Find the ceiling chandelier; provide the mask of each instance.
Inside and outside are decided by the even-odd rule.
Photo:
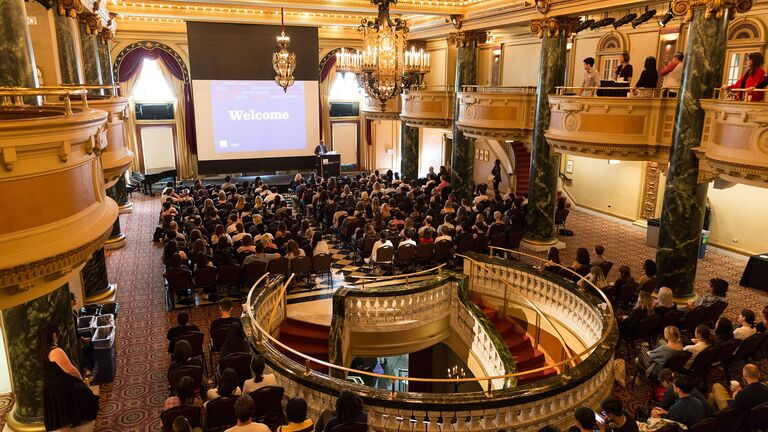
[[[363,51],[352,50],[348,51],[343,49],[336,54],[336,67],[338,72],[351,72],[356,74],[361,86],[369,97],[377,100],[384,112],[387,101],[401,93],[403,89],[407,89],[422,82],[424,74],[429,71],[429,54],[422,49],[417,51],[413,45],[409,50],[406,46],[408,28],[405,20],[390,17],[389,6],[397,4],[397,0],[371,0],[371,3],[378,7],[378,17],[372,20],[363,19],[358,29],[363,39]]]
[[[272,62],[273,67],[276,74],[275,81],[287,93],[287,88],[291,86],[295,81],[293,74],[296,66],[296,58],[295,54],[287,50],[290,43],[290,37],[285,35],[284,26],[284,15],[283,8],[281,8],[281,34],[277,38],[277,42],[279,49],[277,52],[273,53]]]

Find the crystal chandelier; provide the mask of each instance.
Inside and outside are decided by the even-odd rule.
[[[283,8],[281,8],[281,34],[277,37],[277,41],[279,48],[278,52],[273,53],[272,64],[276,74],[275,78],[275,82],[287,92],[287,88],[291,86],[295,81],[293,74],[296,66],[296,58],[295,54],[287,50],[290,43],[290,37],[285,35],[284,26],[284,17]]]
[[[368,96],[378,101],[383,112],[388,100],[401,93],[403,89],[407,89],[422,82],[424,74],[429,71],[429,54],[422,49],[418,51],[413,46],[409,51],[406,47],[408,29],[406,21],[399,18],[391,19],[388,6],[396,4],[398,0],[371,0],[371,3],[378,7],[378,17],[373,20],[363,19],[358,29],[363,39],[363,51],[347,51],[343,49],[336,54],[337,71],[355,73],[361,86]]]

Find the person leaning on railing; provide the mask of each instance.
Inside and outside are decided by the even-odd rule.
[[[658,82],[658,75],[656,58],[652,56],[648,56],[645,60],[644,67],[639,79],[635,85],[636,88],[630,91],[629,95],[637,97],[652,97],[654,89],[656,89]]]
[[[594,67],[595,59],[591,57],[583,59],[584,69],[585,71],[582,86],[582,88],[579,93],[579,96],[595,96],[595,87],[600,87],[600,74]]]
[[[721,89],[754,89],[762,82],[765,76],[765,72],[762,66],[764,62],[764,58],[762,54],[758,52],[753,52],[748,55],[747,62],[747,69],[737,82],[729,86],[724,85]],[[758,102],[763,100],[763,92],[746,91],[737,96],[739,99]]]

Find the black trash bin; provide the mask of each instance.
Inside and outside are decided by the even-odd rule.
[[[92,343],[94,350],[94,357],[96,368],[96,377],[99,382],[110,382],[114,380],[116,371],[116,357],[115,334],[115,326],[104,326],[97,327],[92,339]]]
[[[91,336],[95,328],[96,316],[81,316],[77,318],[77,332],[79,336],[87,338]]]
[[[101,306],[100,310],[100,314],[104,315],[105,314],[112,314],[116,320],[118,315],[119,307],[117,302],[108,302],[100,305]]]

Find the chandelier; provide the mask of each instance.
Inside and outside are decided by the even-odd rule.
[[[373,20],[363,19],[358,29],[363,39],[363,51],[352,50],[348,51],[343,49],[336,54],[337,71],[355,73],[360,84],[368,96],[378,101],[383,112],[388,100],[414,85],[420,84],[425,73],[429,72],[429,54],[422,49],[417,51],[414,46],[407,50],[406,45],[408,29],[406,21],[399,18],[391,19],[388,6],[396,4],[398,0],[371,0],[371,3],[378,7],[378,17]]]
[[[284,17],[283,8],[281,8],[281,34],[277,38],[277,43],[280,49],[273,54],[272,61],[273,68],[276,74],[275,81],[287,93],[287,88],[291,86],[295,81],[293,74],[296,66],[296,58],[295,54],[287,50],[290,43],[290,37],[285,35],[284,26]]]

